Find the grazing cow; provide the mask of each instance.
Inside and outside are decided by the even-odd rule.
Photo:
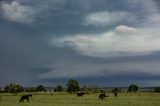
[[[77,92],[77,97],[84,97],[82,96],[86,94],[83,92]]]
[[[99,99],[103,100],[106,96],[107,97],[109,96],[104,93],[102,93],[99,95]]]
[[[116,96],[117,98],[118,94],[117,92],[116,92],[114,92],[114,96]]]
[[[20,101],[20,102],[24,102],[24,100],[28,100],[26,101],[29,102],[29,97],[32,97],[32,94],[27,94],[29,95],[25,95],[21,96]]]

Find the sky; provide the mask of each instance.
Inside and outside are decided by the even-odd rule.
[[[10,83],[18,83],[24,86],[35,86],[40,84],[52,87],[60,84],[65,85],[69,78],[76,79],[81,86],[88,85],[107,86],[111,87],[116,86],[127,86],[132,83],[134,83],[142,87],[160,86],[160,10],[160,0],[0,0],[0,86],[4,86]]]

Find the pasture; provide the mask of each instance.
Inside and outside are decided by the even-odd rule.
[[[53,95],[50,94],[52,93],[33,93],[33,97],[31,97],[29,102],[20,103],[19,101],[20,97],[25,93],[20,93],[16,95],[11,94],[7,93],[3,93],[5,94],[1,94],[1,97],[0,106],[160,106],[160,94],[156,93],[120,93],[119,92],[118,97],[115,97],[113,93],[110,93],[106,94],[110,97],[107,97],[103,100],[98,99],[98,93],[95,93],[87,94],[82,97],[77,97],[77,95],[76,94],[60,93],[53,93]]]

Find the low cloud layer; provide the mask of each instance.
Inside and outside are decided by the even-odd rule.
[[[144,77],[145,75],[156,76],[160,76],[159,71],[160,65],[159,67],[160,61],[154,61],[150,62],[147,60],[146,62],[140,61],[142,62],[136,62],[132,61],[128,62],[123,61],[117,62],[111,62],[109,63],[105,62],[101,63],[89,62],[91,63],[85,62],[76,62],[72,63],[71,61],[63,61],[65,62],[55,64],[53,70],[50,71],[46,73],[39,76],[40,79],[44,79],[63,78],[73,78],[98,77],[104,77],[108,78],[119,75],[121,76],[124,75],[128,75],[132,74],[134,76]]]

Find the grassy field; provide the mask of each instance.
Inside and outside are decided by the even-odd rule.
[[[48,93],[34,93],[32,99],[31,97],[29,102],[19,103],[19,99],[22,94],[15,95],[11,94],[1,94],[1,97],[0,106],[160,106],[160,94],[154,93],[120,93],[119,92],[118,97],[114,97],[113,94],[109,93],[109,97],[108,97],[103,100],[99,100],[98,97],[99,94],[88,94],[83,96],[85,97],[78,97],[74,94],[62,93],[55,93],[52,95]]]

